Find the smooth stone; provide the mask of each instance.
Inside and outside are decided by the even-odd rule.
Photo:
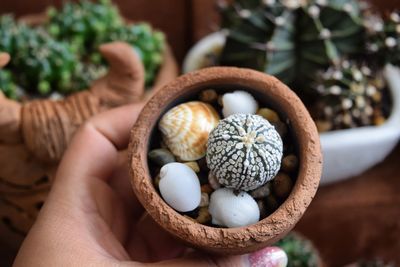
[[[159,148],[161,149],[155,149],[150,151],[148,154],[149,159],[156,164],[161,167],[168,163],[175,162],[176,160],[173,154],[168,150],[164,148]]]
[[[296,170],[298,166],[298,159],[296,155],[292,154],[285,156],[282,160],[282,162],[281,169],[286,172],[292,172]]]
[[[252,197],[257,199],[264,198],[269,195],[271,190],[270,189],[271,184],[269,183],[268,183],[264,185],[250,192],[249,192]]]
[[[273,122],[281,121],[280,120],[279,115],[274,111],[268,108],[262,108],[258,110],[256,114],[261,116],[265,119],[272,123]]]
[[[293,187],[293,182],[289,175],[281,172],[276,175],[276,176],[273,180],[272,184],[273,188],[274,195],[282,199],[287,198],[291,192]]]
[[[211,173],[213,172],[209,172],[208,178],[209,184],[211,187],[211,188],[215,190],[220,188],[221,186],[218,181],[217,177],[213,174]]]
[[[205,207],[209,205],[209,195],[207,193],[203,193],[202,191],[201,196],[201,200],[199,206],[200,207]]]
[[[189,167],[184,164],[174,162],[176,163],[169,163],[163,166],[160,171],[160,177],[159,188],[161,195],[167,204],[171,206],[174,209],[181,212],[186,212],[191,211],[195,209],[199,206],[201,199],[201,189],[200,185],[199,180],[195,172]]]
[[[201,207],[199,210],[199,214],[197,218],[195,220],[199,223],[204,224],[208,222],[212,219],[211,214],[209,212],[208,207]]]
[[[256,202],[249,194],[245,192],[241,192],[238,194],[234,193],[233,189],[225,188],[220,188],[211,194],[209,207],[209,211],[212,217],[212,224],[224,226],[231,228],[236,227],[240,227],[250,225],[258,222],[260,217],[260,211],[258,206]]]
[[[222,113],[225,118],[231,115],[236,114],[255,114],[258,108],[258,103],[252,95],[245,91],[235,91],[232,93],[227,93],[223,95],[222,100],[223,106]]]
[[[216,91],[212,89],[206,89],[208,90],[204,90],[200,93],[199,98],[200,101],[208,103],[213,103],[217,102],[218,98],[218,95]]]
[[[198,173],[200,172],[200,168],[197,162],[193,161],[191,162],[185,162],[184,164],[191,168],[194,172]]]

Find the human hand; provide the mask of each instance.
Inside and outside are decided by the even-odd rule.
[[[48,198],[20,250],[13,266],[183,266],[285,266],[287,262],[286,254],[277,247],[266,248],[253,254],[240,256],[217,256],[190,251],[164,231],[147,215],[134,195],[129,183],[127,158],[126,153],[118,152],[127,147],[131,127],[141,109],[141,105],[131,105],[112,110],[94,117],[77,132],[62,160]]]

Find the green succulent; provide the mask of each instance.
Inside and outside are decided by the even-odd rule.
[[[221,64],[253,68],[276,76],[290,85],[303,85],[314,77],[316,71],[338,63],[343,55],[357,54],[362,43],[363,30],[360,18],[360,9],[357,0],[315,0],[311,1],[289,0],[266,0],[240,1],[236,0],[233,4],[222,7],[223,27],[227,29],[227,40],[221,56]]]
[[[102,39],[98,39],[98,45],[108,42],[115,41],[123,41],[132,45],[132,46],[138,54],[142,61],[145,69],[145,81],[147,86],[151,85],[154,80],[160,66],[162,62],[163,54],[165,47],[165,38],[163,33],[152,29],[150,25],[146,23],[140,23],[132,25],[128,25],[118,28],[106,36]],[[96,56],[95,52],[92,56]]]
[[[14,81],[14,78],[12,73],[10,70],[0,69],[0,91],[4,93],[5,96],[11,99],[17,99],[17,87]]]
[[[49,21],[46,27],[52,36],[58,40],[66,41],[72,45],[73,49],[82,57],[83,61],[92,64],[106,65],[106,63],[98,51],[98,46],[106,42],[117,41],[124,41],[132,45],[142,59],[145,69],[145,79],[147,87],[151,85],[162,62],[162,58],[165,44],[165,40],[164,36],[161,32],[153,30],[149,24],[141,23],[126,26],[117,8],[108,0],[101,0],[98,2],[91,2],[87,0],[82,0],[76,3],[69,2],[64,5],[60,11],[54,8],[48,10]],[[88,80],[84,77],[78,77],[82,80]]]
[[[289,233],[288,235],[276,243],[275,245],[283,249],[288,257],[288,263],[287,267],[315,267],[319,266],[319,257],[315,249],[310,241],[299,236],[293,233]]]
[[[52,88],[62,92],[68,92],[72,89],[69,86],[73,78],[73,72],[76,65],[78,65],[78,59],[67,43],[59,42],[50,37],[42,28],[31,28],[22,23],[16,23],[12,17],[7,15],[0,18],[0,51],[9,53],[11,57],[11,61],[6,68],[14,73],[18,73],[18,75],[14,75],[16,83],[32,94],[38,94],[45,95],[49,94]]]

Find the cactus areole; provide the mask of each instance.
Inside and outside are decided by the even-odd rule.
[[[216,128],[212,131],[209,137],[206,157],[208,166],[213,174],[217,177],[219,183],[229,188],[246,191],[256,189],[275,177],[280,168],[281,161],[283,150],[282,140],[278,133],[268,121],[257,115],[243,114],[234,114],[220,121]]]

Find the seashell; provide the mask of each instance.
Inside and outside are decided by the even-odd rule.
[[[209,169],[216,177],[221,185],[239,190],[247,191],[256,189],[274,178],[280,168],[283,151],[283,141],[275,129],[268,121],[257,115],[241,114],[235,114],[220,121],[216,128],[211,132],[209,138],[206,158]]]
[[[212,223],[217,225],[229,227],[229,228],[246,226],[258,222],[260,217],[260,211],[257,203],[250,195],[245,192],[241,192],[236,196],[232,189],[226,188],[220,188],[212,193],[210,198],[209,211],[212,217]]]
[[[200,101],[208,103],[213,103],[217,102],[218,98],[218,95],[216,91],[212,89],[207,89],[202,91],[199,96]]]
[[[217,125],[220,118],[217,112],[211,105],[197,101],[193,101],[178,105],[167,112],[161,119],[159,123],[159,128],[162,133],[164,141],[172,153],[184,161],[193,161],[202,158],[206,152],[206,146],[209,134],[215,127]]]
[[[192,211],[199,206],[201,198],[201,189],[199,181],[197,176],[195,172],[189,167],[184,164],[175,162],[173,163],[169,163],[163,166],[160,171],[160,177],[159,188],[161,195],[167,204],[177,211],[184,212]]]
[[[162,148],[158,149],[155,149],[150,151],[148,154],[149,159],[161,167],[166,164],[177,161],[176,160],[174,156],[173,156],[171,152],[166,149]]]
[[[236,114],[255,114],[258,109],[258,103],[252,95],[245,91],[235,91],[232,93],[227,93],[223,95],[222,100],[223,109],[222,110],[223,115],[225,118],[231,115]]]

